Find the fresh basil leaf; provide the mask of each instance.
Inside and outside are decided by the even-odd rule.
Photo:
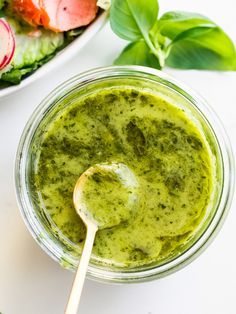
[[[166,64],[171,67],[185,69],[193,69],[216,70],[225,71],[236,70],[236,54],[234,45],[230,39],[219,27],[205,28],[198,27],[192,29],[179,40],[173,43],[170,50],[169,55],[166,61]]]
[[[215,25],[211,20],[204,16],[199,14],[187,12],[177,11],[171,11],[173,12],[168,12],[163,15],[159,20],[159,31],[162,35],[167,37],[172,40],[181,33],[189,29],[194,28],[198,26],[215,26]]]
[[[160,69],[160,65],[157,58],[150,52],[150,49],[145,42],[145,41],[141,40],[141,41],[134,42],[125,47],[120,56],[115,60],[114,64],[119,65],[139,65],[151,67],[155,68]]]
[[[149,0],[147,5],[147,0],[113,0],[112,3],[110,13],[110,21],[112,30],[120,37],[127,40],[132,41],[136,41],[140,39],[148,37],[149,31],[152,28],[156,21],[158,16],[158,11],[159,9],[157,0]]]
[[[166,37],[162,36],[159,31],[159,21],[157,20],[150,31],[149,30],[149,35],[150,39],[152,42],[155,48],[157,47],[161,47],[164,46],[164,45],[166,41]]]
[[[192,28],[182,32],[174,38],[170,45],[172,45],[176,43],[178,41],[186,39],[193,39],[197,37],[203,36],[212,31],[212,28],[216,28],[216,26],[202,26],[198,27]]]

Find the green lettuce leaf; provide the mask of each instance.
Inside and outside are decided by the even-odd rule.
[[[23,78],[31,74],[36,70],[42,65],[44,64],[54,57],[54,54],[50,54],[52,55],[48,56],[40,61],[34,62],[35,63],[30,66],[21,68],[10,68],[12,69],[8,71],[3,73],[1,78],[0,81],[0,87],[5,87],[13,84],[14,85],[19,84]]]
[[[13,59],[10,66],[8,71],[6,73],[6,70],[0,71],[0,81],[8,82],[12,84],[18,84],[24,76],[28,75],[50,59],[57,53],[57,51],[63,48],[65,43],[64,37],[64,33],[55,33],[51,31],[47,30],[41,28],[37,30],[33,27],[27,26],[20,24],[16,19],[7,18],[14,32],[16,40],[16,48]]]

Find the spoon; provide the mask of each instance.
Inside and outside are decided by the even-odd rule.
[[[98,164],[87,169],[79,178],[75,186],[73,196],[73,200],[76,211],[84,223],[87,229],[85,242],[77,271],[75,277],[65,312],[65,314],[76,314],[79,304],[83,287],[96,233],[100,229],[111,228],[131,218],[134,210],[137,199],[137,194],[136,192],[138,185],[136,178],[132,171],[123,163],[113,163],[107,164]],[[119,185],[120,190],[118,195],[124,194],[127,204],[124,206],[113,208],[114,212],[111,211],[111,208],[106,208],[104,214],[99,215],[99,201],[104,201],[106,195],[100,193],[101,190],[105,188],[105,194],[106,192],[106,182],[112,181]],[[92,199],[94,195],[90,198],[93,190],[86,194],[86,184],[89,189],[89,182],[92,187],[99,184],[99,188],[94,190],[97,192],[95,199]],[[89,208],[88,204],[92,201],[93,208]],[[109,203],[111,200],[109,197]]]

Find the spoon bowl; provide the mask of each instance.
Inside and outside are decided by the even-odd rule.
[[[138,182],[133,172],[129,168],[129,167],[122,163],[98,164],[89,168],[81,175],[76,184],[74,189],[73,198],[74,206],[78,214],[86,225],[93,224],[100,229],[110,228],[130,219],[133,214],[137,200],[137,194]]]

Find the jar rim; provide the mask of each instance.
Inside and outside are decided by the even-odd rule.
[[[162,265],[144,270],[125,272],[114,271],[102,269],[91,264],[88,269],[88,276],[93,279],[111,282],[140,282],[162,277],[174,272],[188,264],[198,256],[209,245],[216,235],[224,221],[232,201],[234,189],[234,162],[232,150],[228,137],[217,115],[204,99],[188,87],[161,71],[150,68],[138,66],[110,66],[87,71],[75,76],[61,84],[50,93],[39,105],[28,120],[21,137],[16,154],[15,167],[15,187],[18,204],[24,221],[33,237],[46,253],[66,267],[66,260],[63,259],[64,253],[62,249],[57,247],[52,240],[42,235],[44,230],[42,226],[38,223],[37,217],[30,203],[30,197],[26,191],[25,187],[27,155],[30,142],[35,131],[41,120],[42,114],[56,101],[71,91],[71,89],[80,86],[85,86],[90,82],[94,80],[105,79],[112,77],[132,75],[145,78],[149,76],[161,79],[171,88],[178,91],[181,95],[187,97],[190,103],[198,109],[206,120],[215,135],[220,150],[223,173],[223,184],[219,203],[214,216],[204,232],[191,247],[175,258]]]

